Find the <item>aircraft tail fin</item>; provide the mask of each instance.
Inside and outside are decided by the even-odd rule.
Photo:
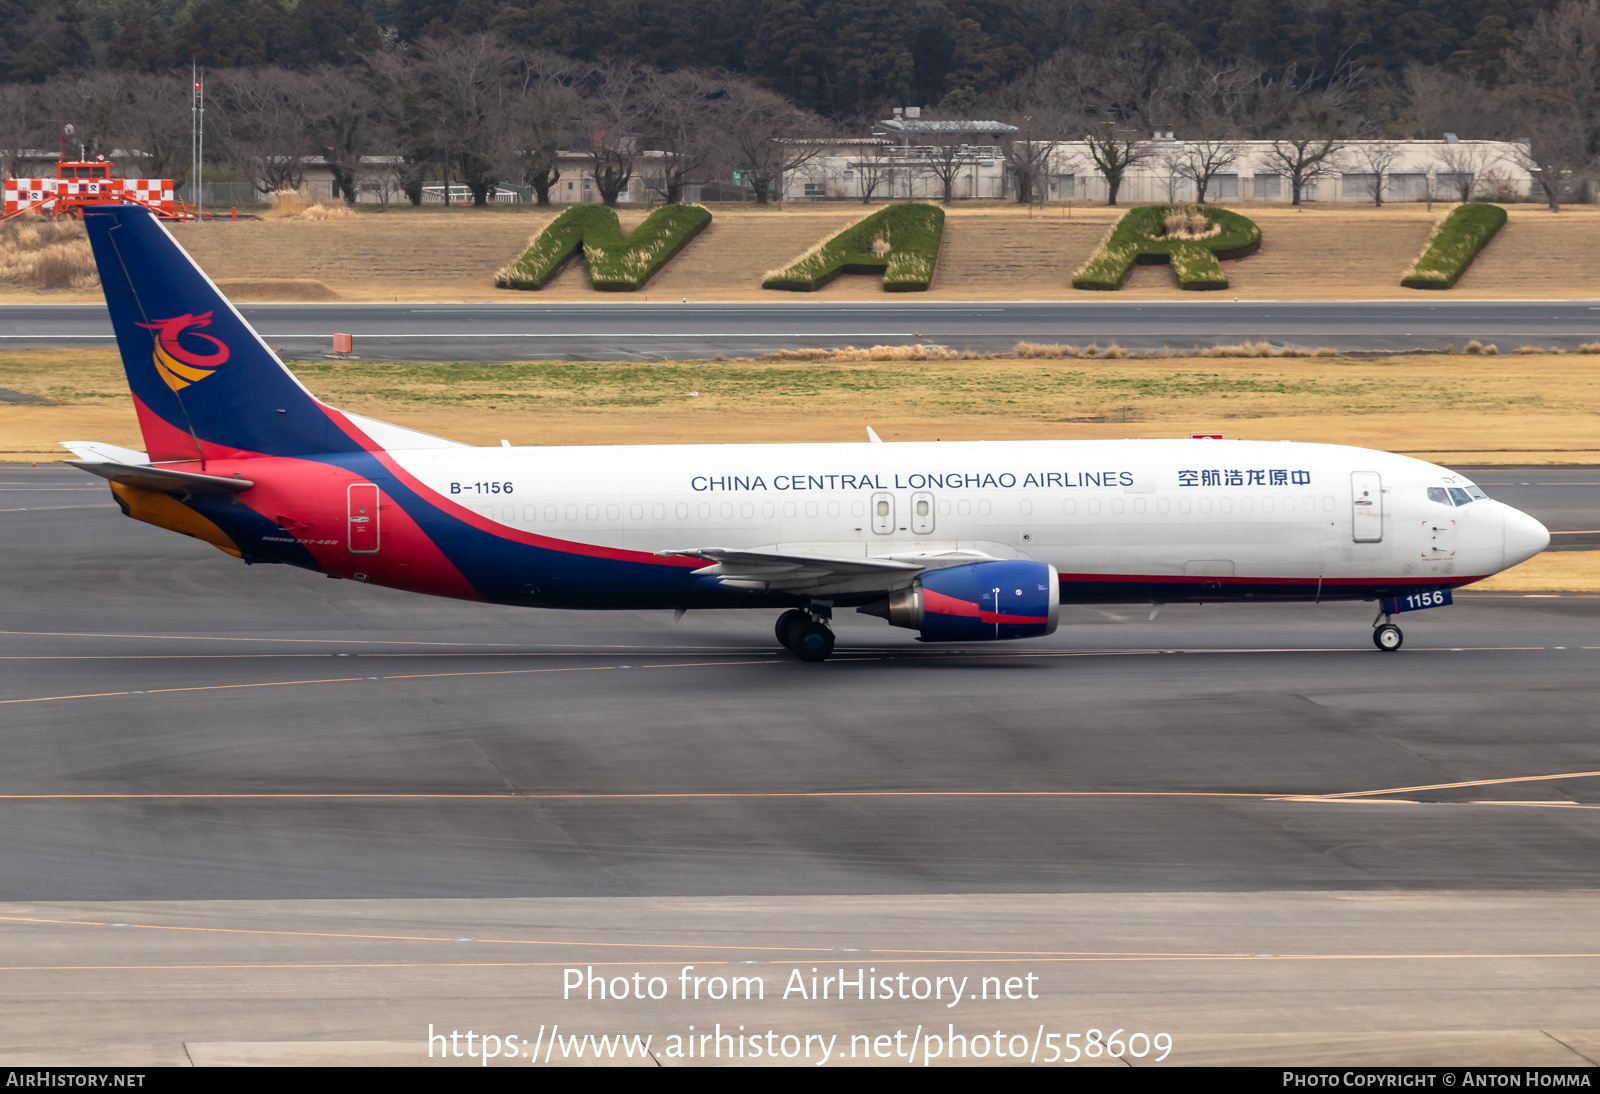
[[[147,207],[138,206],[86,207],[84,218],[151,463],[272,455],[305,456],[361,450],[364,446],[293,375]]]

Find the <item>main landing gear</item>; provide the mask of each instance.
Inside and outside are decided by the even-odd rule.
[[[778,642],[793,652],[803,661],[818,662],[826,660],[833,652],[835,640],[824,615],[796,609],[792,609],[783,613],[776,622],[775,633]]]
[[[1403,645],[1403,634],[1400,628],[1389,621],[1391,617],[1380,612],[1379,616],[1374,620],[1373,643],[1381,651],[1389,652],[1397,650]],[[1384,620],[1380,625],[1378,619]]]

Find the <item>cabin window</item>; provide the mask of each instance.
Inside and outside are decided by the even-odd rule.
[[[754,517],[755,510],[753,503],[746,502],[741,504],[740,511],[741,518],[746,519],[750,519]]]
[[[620,506],[612,504],[607,506],[606,515],[608,521],[615,522],[620,520],[621,513]]]
[[[792,501],[788,501],[783,504],[783,516],[786,518],[794,518],[798,512],[796,504]]]
[[[710,503],[700,503],[697,508],[697,515],[700,520],[710,520],[712,512]]]
[[[530,523],[535,523],[538,519],[538,508],[535,506],[524,506],[523,511],[523,517],[525,522]]]
[[[732,503],[725,502],[720,505],[720,515],[722,519],[732,519],[734,510]]]
[[[1136,514],[1142,514],[1146,512],[1146,501],[1142,498],[1136,498],[1133,503],[1133,509]]]
[[[827,515],[835,519],[841,515],[841,507],[838,501],[831,501],[827,503]]]
[[[1113,514],[1121,514],[1124,510],[1124,501],[1120,498],[1113,498],[1110,503],[1110,509]]]
[[[1064,512],[1068,515],[1073,515],[1076,511],[1076,502],[1072,499],[1066,499],[1064,502]]]
[[[768,502],[762,504],[762,517],[769,520],[775,516],[775,507],[773,503]]]
[[[576,505],[568,505],[565,509],[565,518],[567,522],[577,522],[580,511]]]
[[[664,520],[666,516],[666,509],[664,505],[660,504],[655,504],[652,508],[652,519],[659,521]]]
[[[680,503],[675,506],[675,512],[677,520],[688,520],[690,513],[690,507],[686,504]]]

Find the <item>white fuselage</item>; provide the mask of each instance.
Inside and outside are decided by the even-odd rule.
[[[1409,457],[1350,447],[1302,443],[1199,440],[1128,440],[438,449],[390,452],[401,465],[440,497],[505,528],[569,542],[638,553],[715,547],[840,557],[881,557],[952,548],[1052,564],[1066,582],[1076,578],[1204,578],[1341,582],[1388,580],[1455,585],[1491,574],[1533,556],[1549,542],[1542,525],[1516,510],[1488,499],[1458,505],[1429,499],[1428,488],[1471,485],[1452,471]]]

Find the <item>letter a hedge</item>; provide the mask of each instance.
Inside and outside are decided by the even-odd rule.
[[[944,211],[927,204],[895,204],[864,218],[811,249],[785,267],[767,272],[762,288],[793,291],[817,291],[842,274],[882,274],[885,292],[926,291],[934,274],[944,225]]]
[[[578,205],[566,210],[531,240],[521,257],[495,274],[496,287],[533,290],[542,289],[574,255],[581,253],[587,260],[592,288],[602,291],[637,291],[711,222],[712,214],[701,205],[669,204],[656,209],[630,234],[624,237],[615,211],[602,205]]]
[[[1192,204],[1162,204],[1133,209],[1117,223],[1092,256],[1072,277],[1073,288],[1089,290],[1119,290],[1133,264],[1171,264],[1181,290],[1221,290],[1229,287],[1229,281],[1218,261],[1245,258],[1260,249],[1261,231],[1251,219],[1222,208]],[[1168,234],[1172,225],[1180,226],[1177,234]],[[1206,231],[1195,233],[1194,227],[1204,227]]]

